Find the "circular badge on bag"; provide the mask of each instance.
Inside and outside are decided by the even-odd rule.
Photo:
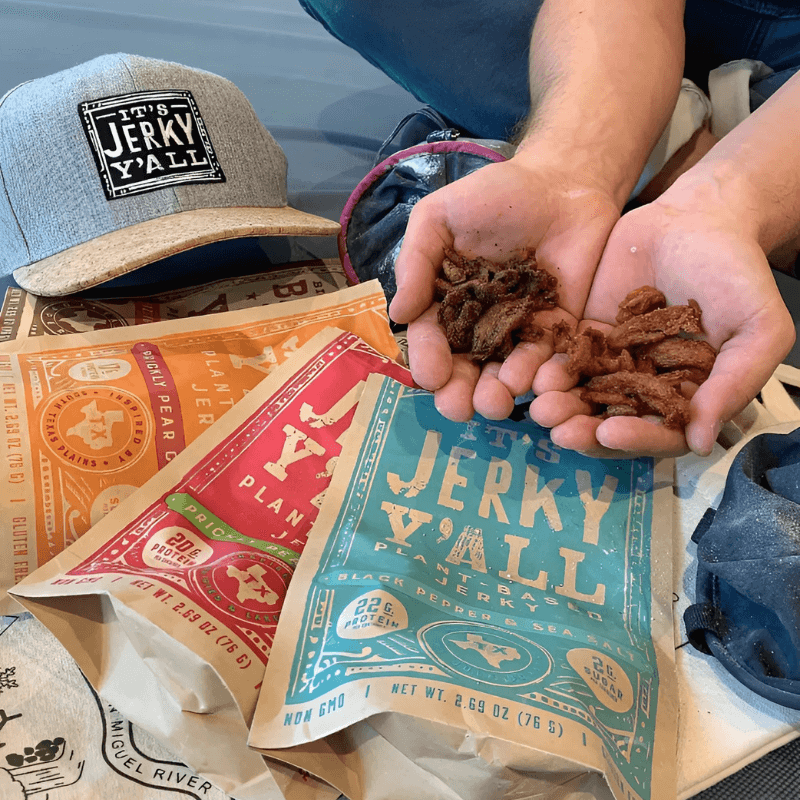
[[[150,416],[136,396],[120,389],[104,386],[92,386],[54,394],[45,400],[42,407],[40,429],[43,440],[54,456],[63,462],[83,470],[95,473],[111,473],[126,469],[138,461],[146,450],[151,438]]]
[[[537,683],[549,674],[553,666],[553,660],[550,654],[540,645],[513,632],[478,623],[454,621],[431,623],[418,631],[419,642],[428,655],[446,670],[485,685],[515,687]]]

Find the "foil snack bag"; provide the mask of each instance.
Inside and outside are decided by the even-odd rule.
[[[430,394],[375,375],[369,381],[321,511],[291,585],[265,678],[250,735],[250,746],[321,775],[351,799],[490,800],[501,798],[653,800],[675,798],[676,694],[671,604],[672,461],[592,459],[554,446],[545,430],[529,422],[474,420],[456,424],[437,414]],[[314,742],[316,754],[295,748]]]
[[[74,294],[64,297],[40,297],[15,287],[8,288],[0,309],[0,343],[21,341],[26,337],[86,333],[120,327],[177,319],[308,298],[345,288],[349,284],[339,259],[313,259],[271,270],[143,296],[113,296],[95,292]],[[15,349],[12,344],[2,344],[2,350]]]
[[[401,354],[389,328],[384,296],[377,281],[373,283],[303,300],[174,321],[65,336],[29,338],[14,353],[0,353],[0,402],[4,423],[0,428],[0,519],[0,613],[13,608],[5,593],[8,588],[74,542],[219,419],[312,336],[330,324],[354,332],[386,356],[396,360]]]
[[[62,642],[98,693],[124,716],[164,742],[202,776],[240,800],[294,797],[299,788],[284,773],[296,771],[278,763],[267,770],[262,756],[247,747],[248,731],[288,585],[323,497],[367,376],[378,371],[410,383],[409,372],[356,336],[329,328],[317,335],[118,508],[65,551],[13,589],[14,595]],[[328,797],[330,788],[306,776],[300,797]]]

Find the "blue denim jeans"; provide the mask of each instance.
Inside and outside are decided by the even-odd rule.
[[[528,57],[530,32],[541,0],[450,0],[444,4],[425,0],[350,2],[343,0],[299,0],[304,9],[329,31],[421,101],[433,107],[463,133],[480,138],[508,139],[529,108]],[[752,87],[751,102],[753,109],[800,68],[800,0],[774,0],[770,3],[757,0],[687,0],[685,16],[686,42],[685,75],[705,90],[709,71],[729,61],[745,58],[764,61],[775,73]]]

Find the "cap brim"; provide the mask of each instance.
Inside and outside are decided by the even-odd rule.
[[[186,211],[142,222],[101,236],[15,270],[13,276],[20,287],[36,295],[59,296],[87,289],[172,255],[200,246],[228,239],[261,236],[314,236],[337,235],[340,229],[339,223],[286,206],[275,208],[248,207],[210,208]]]

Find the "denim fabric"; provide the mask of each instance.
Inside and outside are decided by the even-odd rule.
[[[530,32],[540,0],[493,0],[489,2],[458,0],[442,3],[426,0],[351,2],[340,0],[298,0],[304,9],[338,39],[356,51],[422,102],[431,106],[467,135],[480,138],[509,139],[515,126],[528,111],[527,68]]]
[[[686,44],[686,56],[685,75],[706,91],[708,74],[711,70],[729,61],[747,58],[762,61],[777,73],[783,73],[784,77],[780,83],[766,82],[762,88],[764,99],[772,93],[800,67],[800,1],[776,0],[769,3],[756,0],[687,0],[685,16]]]
[[[420,199],[440,188],[473,172],[489,163],[504,160],[505,156],[482,144],[461,139],[457,141],[440,141],[422,144],[399,151],[377,165],[360,183],[344,208],[341,219],[340,249],[345,270],[352,281],[360,282],[378,278],[390,303],[396,291],[395,265],[412,209]]]
[[[368,4],[336,0],[299,0],[302,6],[332,34],[372,63],[422,102],[430,105],[469,136],[507,139],[529,108],[527,63],[530,31],[540,5],[537,0],[456,0],[446,3],[432,3],[428,0],[408,0],[400,5],[392,0],[372,0]],[[687,50],[685,75],[705,90],[709,71],[729,61],[746,58],[762,61],[786,79],[800,67],[800,2],[796,0],[687,0],[685,19]],[[755,100],[759,103],[780,85],[777,80],[763,81]]]
[[[685,610],[684,619],[690,643],[702,653],[714,656],[738,680],[757,693],[780,705],[800,710],[800,604],[798,600],[800,568],[800,428],[789,434],[760,434],[747,443],[737,455],[728,474],[724,493],[717,510],[709,509],[692,536],[697,548],[696,603]]]
[[[797,67],[791,67],[774,73],[752,84],[750,90],[750,103],[751,111],[754,111],[797,72]]]

